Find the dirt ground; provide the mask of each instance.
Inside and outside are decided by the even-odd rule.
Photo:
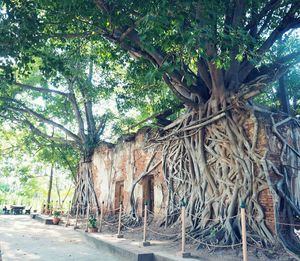
[[[96,249],[84,240],[78,232],[74,231],[72,226],[65,228],[63,223],[59,226],[45,225],[26,216],[8,216],[0,215],[0,247],[2,251],[3,261],[34,260],[56,261],[67,260],[89,261],[100,260],[115,261],[117,258],[103,250]],[[177,259],[180,251],[180,240],[174,234],[180,234],[178,227],[173,227],[166,229],[160,227],[155,224],[151,224],[148,231],[147,240],[152,243],[148,251],[168,254]],[[240,247],[235,249],[227,248],[226,249],[220,248],[198,248],[199,244],[188,240],[186,251],[190,252],[194,258],[198,258],[203,261],[214,261],[220,259],[223,261],[238,261],[242,260],[242,251]],[[249,249],[249,261],[259,260],[264,261],[276,260],[287,261],[295,260],[288,255],[283,249],[262,249],[251,247]],[[134,243],[140,247],[143,235],[143,227],[133,228],[123,228],[122,233],[129,244]],[[117,224],[116,220],[110,220],[111,223],[104,223],[102,232],[97,234],[102,235],[108,239],[117,233]],[[87,221],[83,220],[78,223],[81,230],[85,229]],[[74,225],[75,220],[71,218],[71,225]]]
[[[181,239],[173,235],[177,235],[181,233],[179,228],[175,226],[166,229],[152,222],[148,229],[147,236],[147,241],[150,241],[152,245],[151,248],[152,251],[163,252],[177,256],[181,249]],[[191,240],[187,240],[186,250],[191,253],[194,258],[198,258],[201,260],[214,261],[219,259],[223,261],[238,261],[242,260],[242,248],[238,247],[233,249],[229,247],[224,248],[212,247],[208,248],[203,246],[199,248],[199,243]],[[282,247],[268,248],[261,248],[250,246],[248,246],[248,261],[269,261],[273,260],[288,261],[292,261],[296,260],[289,255]],[[128,227],[129,228],[123,227],[122,234],[124,234],[124,238],[134,242],[143,242],[143,227],[141,226],[133,229]],[[102,234],[112,235],[117,234],[118,223],[116,219],[106,219],[109,223],[105,222],[103,225]],[[86,220],[79,221],[79,225],[83,230],[86,225]],[[74,219],[72,219],[70,224],[74,224]]]
[[[33,260],[54,261],[72,260],[81,261],[117,261],[118,259],[103,250],[97,249],[93,247],[88,243],[84,241],[82,237],[75,231],[71,228],[67,228],[60,226],[49,226],[32,219],[28,216],[18,215],[0,215],[0,246],[3,261],[29,261]]]

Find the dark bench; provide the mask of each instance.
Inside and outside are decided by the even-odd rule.
[[[12,205],[11,208],[11,213],[15,215],[23,214],[23,210],[25,209],[25,206],[20,206]]]

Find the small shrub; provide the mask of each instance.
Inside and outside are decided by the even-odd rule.
[[[96,218],[92,215],[90,217],[89,215],[88,224],[90,228],[96,228],[97,226],[97,222]]]
[[[54,211],[54,215],[53,213],[54,217],[58,218],[61,214],[61,212],[59,211]]]

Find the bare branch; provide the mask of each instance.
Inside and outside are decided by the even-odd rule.
[[[300,18],[296,18],[294,17],[300,6],[300,3],[295,3],[297,4],[293,4],[289,10],[283,18],[277,27],[269,36],[257,51],[257,55],[260,60],[261,58],[265,52],[267,52],[270,48],[275,42],[277,40],[286,32],[291,29],[295,28],[300,27]],[[241,69],[239,73],[239,78],[240,82],[243,82],[254,68],[255,67],[251,62],[247,61],[245,61],[242,65]]]
[[[53,93],[61,95],[66,97],[69,98],[69,94],[67,93],[62,92],[57,90],[46,88],[37,87],[26,84],[22,84],[22,83],[17,82],[14,84],[22,88],[27,90],[31,90],[40,92],[49,93]]]
[[[105,13],[105,14],[110,15],[109,11],[109,7],[105,1],[103,0],[95,0],[96,6]]]
[[[200,57],[198,60],[197,67],[198,65],[198,73],[201,78],[204,82],[206,86],[210,91],[212,87],[212,84],[210,76],[208,67],[204,59]]]
[[[79,83],[79,89],[83,98],[84,102],[84,106],[86,119],[88,131],[89,135],[94,136],[96,132],[96,128],[95,123],[93,112],[93,105],[91,100],[88,96],[86,92],[86,88]],[[90,61],[89,66],[89,73],[88,77],[86,81],[87,86],[92,86],[93,68],[93,63],[94,62]]]
[[[75,134],[66,128],[62,125],[54,121],[49,119],[38,113],[29,108],[19,101],[18,100],[6,97],[0,97],[0,100],[7,102],[11,102],[19,105],[21,107],[20,108],[9,105],[9,107],[13,110],[21,113],[25,113],[29,114],[33,116],[40,121],[48,124],[59,129],[74,139],[74,141],[81,142],[81,139]]]
[[[269,0],[258,14],[254,15],[248,24],[245,28],[247,31],[255,27],[257,29],[259,22],[265,17],[268,12],[273,13],[274,10],[280,5],[281,1],[282,0]],[[255,31],[257,31],[256,29]]]
[[[248,76],[246,80],[251,81],[256,78],[263,75],[269,75],[270,77],[271,78],[276,79],[280,78],[281,75],[292,66],[297,63],[300,62],[300,51],[299,51],[280,57],[276,59],[273,63],[261,66],[262,67],[252,70],[252,71]]]
[[[192,101],[191,99],[187,98],[187,96],[184,92],[184,94],[181,93],[179,89],[175,87],[175,84],[171,81],[170,77],[166,74],[165,75],[164,73],[163,78],[166,83],[177,97],[184,102],[189,105],[194,107],[197,106],[197,103]]]
[[[149,61],[154,65],[158,67],[161,67],[165,61],[167,55],[165,55],[158,50],[152,51],[145,51],[140,40],[139,36],[137,31],[133,29],[124,38],[128,40],[125,44],[125,41],[120,42],[120,35],[122,35],[122,31],[115,30],[115,36],[108,34],[102,35],[107,39],[116,43],[120,45],[120,47],[127,51],[136,58],[140,58],[142,57]],[[178,97],[187,101],[191,99],[191,95],[193,92],[202,98],[205,96],[206,92],[201,92],[198,87],[194,86],[188,87],[183,76],[191,73],[187,71],[175,70],[172,73],[164,74],[168,77],[163,77],[164,80],[167,79],[166,83],[169,85],[173,85],[171,90],[173,90]],[[196,104],[192,101],[189,101],[190,104]]]
[[[51,135],[51,136],[43,132],[32,124],[29,120],[27,120],[27,119],[23,121],[31,130],[33,132],[39,136],[43,137],[44,138],[52,141],[56,143],[65,144],[67,144],[75,148],[77,148],[81,146],[81,144],[77,143],[73,140],[69,140],[57,137]]]
[[[108,114],[104,114],[106,115],[103,115],[97,128],[95,137],[96,139],[97,144],[100,140],[100,136],[101,137],[104,131],[108,117]]]
[[[233,28],[239,27],[238,26],[242,23],[245,13],[245,1],[241,0],[235,0],[235,5],[233,14],[232,19],[232,24],[231,24]]]
[[[78,104],[77,101],[74,91],[73,87],[73,83],[69,81],[68,84],[68,88],[70,93],[69,96],[69,100],[71,103],[73,110],[75,114],[78,125],[79,130],[79,134],[82,140],[85,138],[84,127],[84,122],[82,118],[81,112]]]

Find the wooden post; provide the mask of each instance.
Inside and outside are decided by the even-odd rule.
[[[86,223],[86,227],[85,232],[88,232],[88,228],[89,218],[90,204],[88,202],[86,217],[87,218]]]
[[[241,210],[241,219],[242,233],[242,237],[243,253],[243,261],[248,261],[247,247],[247,243],[246,226],[246,221],[245,208],[245,204],[243,201],[240,206]]]
[[[77,229],[78,228],[77,224],[78,222],[79,208],[79,203],[77,203],[76,212],[76,217],[74,229]]]
[[[146,240],[147,224],[147,217],[148,211],[147,202],[145,202],[144,211],[144,224],[143,239],[142,245],[145,246],[150,246],[150,242]]]
[[[185,251],[186,241],[186,235],[185,237],[186,231],[186,226],[185,215],[186,217],[185,208],[185,204],[183,201],[182,204],[181,214],[182,226],[182,245],[181,254],[182,258],[187,258],[191,257],[191,255],[190,253]]]
[[[102,201],[101,208],[100,218],[99,227],[99,232],[101,232],[102,228],[103,219],[104,213],[104,201]]]
[[[66,227],[70,225],[69,221],[71,209],[71,201],[69,201],[68,211],[67,216],[67,220],[65,225]]]
[[[122,209],[122,203],[120,204],[119,213],[119,218],[118,231],[117,238],[123,238],[124,237],[121,233],[121,223]]]

